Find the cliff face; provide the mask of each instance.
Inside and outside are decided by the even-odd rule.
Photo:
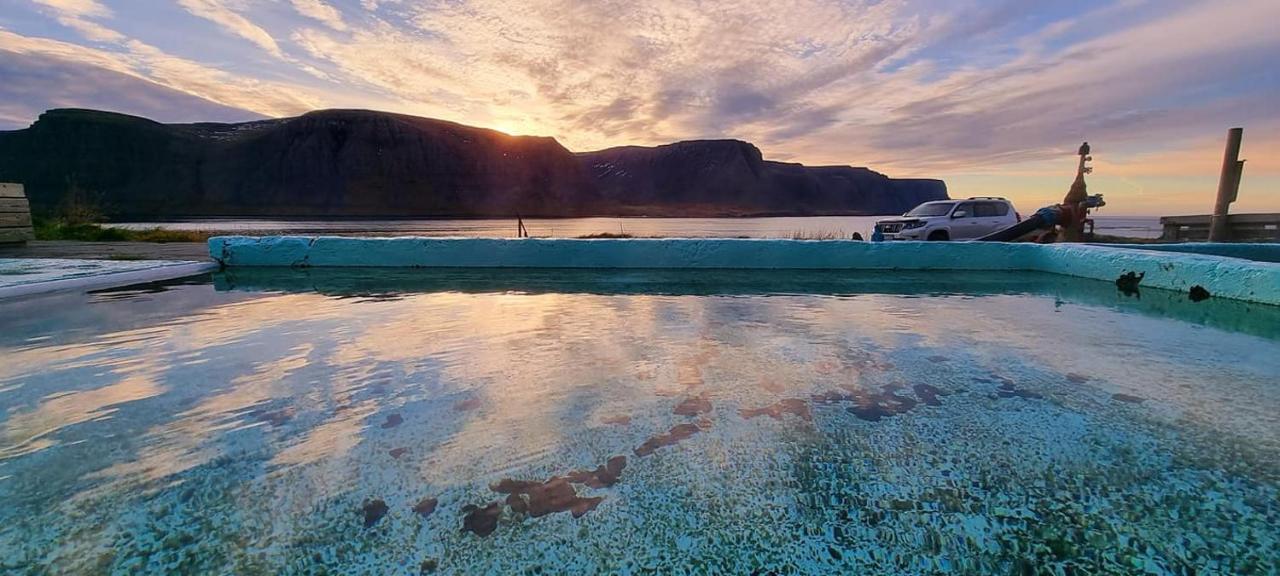
[[[552,216],[585,214],[597,209],[593,201],[594,184],[573,154],[549,138],[519,137],[430,119],[363,111],[322,111],[295,118],[235,124],[164,125],[138,118],[90,111],[61,110],[45,113],[32,127],[0,136],[0,178],[26,182],[33,203],[46,209],[56,205],[71,183],[95,194],[110,213],[139,217],[223,215],[543,215]]]
[[[864,168],[804,166],[765,161],[756,147],[739,141],[695,141],[651,148],[625,147],[575,155],[551,138],[519,137],[443,121],[380,112],[336,110],[314,112],[299,117],[234,124],[161,124],[140,118],[86,110],[52,110],[24,131],[0,132],[0,181],[23,182],[35,209],[53,209],[73,185],[87,192],[112,216],[138,218],[193,216],[571,216],[620,214],[699,215],[858,213],[901,213],[921,201],[946,197],[942,182],[893,180]]]
[[[945,185],[941,180],[894,180],[868,169],[843,166],[815,167],[764,160],[760,151],[750,143],[732,140],[682,142],[658,147],[624,147],[579,154],[598,182],[605,198],[630,207],[679,206],[694,212],[710,209],[721,213],[810,215],[819,214],[900,214],[925,201],[948,198]]]

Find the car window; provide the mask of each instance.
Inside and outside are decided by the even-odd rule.
[[[996,217],[1008,215],[1008,207],[1004,203],[996,202],[979,202],[975,203],[974,216],[979,217]]]
[[[965,217],[974,217],[974,203],[964,203],[959,205],[956,209],[956,211],[965,211]]]
[[[946,202],[930,202],[918,206],[905,214],[905,216],[918,217],[924,217],[941,216],[949,214],[954,203]]]

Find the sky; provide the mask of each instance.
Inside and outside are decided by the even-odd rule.
[[[1095,157],[1089,192],[1107,195],[1106,215],[1160,215],[1209,213],[1214,200],[1227,128],[1243,126],[1246,168],[1235,212],[1280,211],[1280,0],[1274,0],[673,0],[0,0],[0,130],[24,128],[49,107],[88,107],[135,114],[166,122],[231,121],[290,116],[321,108],[368,108],[434,117],[521,134],[552,136],[574,151],[702,138],[735,138],[753,142],[772,160],[866,166],[896,177],[945,178],[953,197],[1000,194],[1026,212],[1062,199],[1074,174],[1079,142],[1089,140]]]

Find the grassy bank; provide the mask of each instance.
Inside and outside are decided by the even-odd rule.
[[[36,218],[33,223],[36,240],[61,240],[99,242],[145,242],[160,243],[183,242],[206,242],[211,235],[203,232],[158,229],[134,230],[109,227],[88,223],[69,223],[63,220]]]

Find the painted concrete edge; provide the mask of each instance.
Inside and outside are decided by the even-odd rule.
[[[149,268],[83,276],[10,286],[0,287],[0,300],[59,292],[100,290],[142,283],[176,279],[215,271],[220,268],[217,264],[205,262],[178,262]]]
[[[487,268],[622,268],[895,270],[954,270],[1039,271],[1112,282],[1127,271],[1144,275],[1141,287],[1186,291],[1197,285],[1220,297],[1280,306],[1280,264],[1206,255],[1151,251],[1083,244],[1040,245],[1027,243],[961,242],[898,242],[814,241],[779,239],[536,239],[399,237],[391,238],[282,236],[278,237],[214,237],[209,240],[211,256],[223,266]]]
[[[1280,262],[1280,243],[1270,242],[1246,243],[1220,243],[1197,242],[1193,243],[1145,244],[1111,245],[1099,245],[1136,250],[1189,253],[1238,258],[1264,262]]]
[[[1135,250],[1108,246],[1059,244],[1040,246],[1042,250],[1033,265],[1035,270],[1092,279],[1114,281],[1119,275],[1132,272],[1143,276],[1140,286],[1186,292],[1196,285],[1204,288],[1213,296],[1280,306],[1280,264],[1209,255]]]
[[[357,267],[523,268],[609,268],[806,269],[1004,270],[1016,269],[1029,253],[1030,245],[986,243],[951,244],[917,242],[883,243],[773,239],[536,239],[400,237],[390,238],[343,237],[214,237],[209,240],[211,258],[226,266]],[[962,249],[964,258],[955,257]]]

